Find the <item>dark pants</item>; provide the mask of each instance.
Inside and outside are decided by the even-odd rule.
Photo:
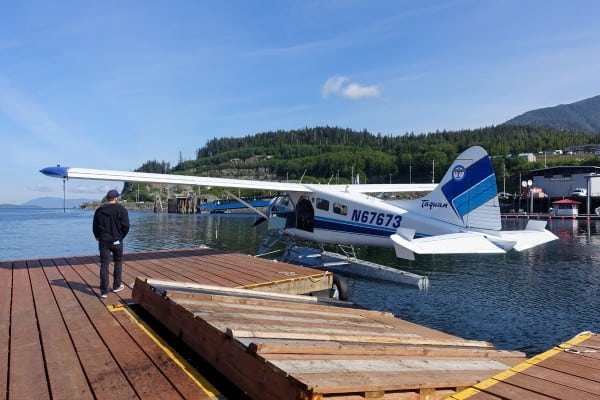
[[[117,289],[121,284],[122,263],[123,253],[123,244],[121,240],[119,244],[115,244],[108,242],[100,241],[99,246],[101,267],[100,272],[100,289],[101,293],[108,293],[109,281],[109,272],[110,256],[112,252],[114,265],[113,282],[113,289]]]

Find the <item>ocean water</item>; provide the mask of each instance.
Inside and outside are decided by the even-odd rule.
[[[468,339],[489,341],[501,349],[525,351],[528,355],[538,354],[584,331],[600,332],[600,220],[580,221],[553,219],[547,226],[558,236],[558,240],[521,253],[515,252],[499,255],[418,256],[416,261],[397,260],[392,250],[369,248],[356,249],[360,258],[392,266],[429,277],[430,287],[426,290],[398,284],[360,278],[348,278],[351,299],[363,307],[391,312],[398,317]],[[125,240],[125,251],[205,246],[255,255],[266,235],[266,223],[253,228],[255,216],[251,214],[212,214],[188,215],[142,212],[130,212],[131,232]],[[11,260],[97,254],[97,244],[91,232],[92,211],[73,209],[44,209],[0,208],[0,260]],[[503,220],[508,230],[524,226],[525,220]]]

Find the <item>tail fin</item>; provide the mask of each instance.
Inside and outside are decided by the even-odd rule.
[[[497,191],[496,177],[488,154],[482,147],[474,146],[461,153],[452,164],[434,191],[417,201],[422,212],[427,212],[428,216],[442,221],[469,228],[477,229],[496,230],[501,230],[501,219]]]

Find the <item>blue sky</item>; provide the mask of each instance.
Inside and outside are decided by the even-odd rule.
[[[4,3],[0,17],[0,155],[5,166],[0,202],[18,204],[40,196],[62,196],[62,181],[42,176],[37,170],[53,165],[132,170],[149,160],[167,161],[175,165],[181,157],[194,160],[196,151],[212,138],[243,136],[260,132],[327,125],[392,135],[475,128],[499,124],[528,110],[573,102],[600,94],[600,1],[528,1],[524,0],[386,1],[245,1],[26,1]],[[101,199],[108,189],[121,184],[77,180],[67,183],[67,197]]]

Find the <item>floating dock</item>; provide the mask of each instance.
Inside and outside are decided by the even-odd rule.
[[[497,350],[488,342],[466,340],[396,318],[390,313],[317,303],[316,298],[275,294],[243,290],[235,290],[138,278],[133,291],[133,299],[191,348],[253,399],[270,400],[297,399],[301,400],[378,398],[385,399],[441,399],[524,360],[523,353]]]
[[[126,253],[123,276],[126,289],[105,299],[98,298],[99,264],[97,255],[0,262],[0,399],[226,399],[221,389],[235,386],[249,397],[257,399],[348,400],[369,398],[394,399],[438,399],[453,395],[521,364],[525,359],[523,353],[497,350],[490,343],[463,339],[396,318],[390,313],[357,309],[344,302],[297,295],[329,289],[333,281],[331,273],[295,265],[208,249],[197,248]],[[596,354],[579,359],[579,373],[575,376],[560,357],[552,357],[555,371],[546,381],[556,382],[565,379],[585,392],[597,394],[599,361]],[[194,367],[172,347],[173,341],[185,344],[211,365],[211,371]],[[586,342],[573,350],[591,350],[598,342]],[[212,379],[213,368],[226,379],[225,385]],[[146,314],[161,322],[161,326],[150,324]]]

